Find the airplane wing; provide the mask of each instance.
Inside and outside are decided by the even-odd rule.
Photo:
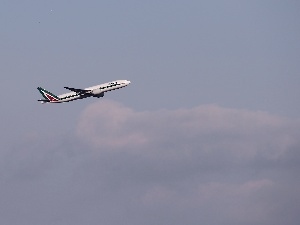
[[[73,91],[77,93],[83,95],[81,94],[86,94],[91,93],[91,90],[78,89],[69,87],[63,87],[71,91]]]

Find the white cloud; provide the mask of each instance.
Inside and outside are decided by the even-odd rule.
[[[149,146],[153,147],[152,151],[163,151],[170,157],[183,156],[192,156],[195,151],[199,151],[204,155],[208,155],[220,153],[220,155],[227,155],[236,159],[251,159],[257,156],[276,159],[286,152],[287,150],[298,142],[298,133],[294,131],[299,128],[299,121],[292,125],[292,122],[287,119],[272,115],[265,112],[255,112],[244,110],[222,108],[216,105],[205,105],[189,109],[166,110],[139,112],[133,110],[118,103],[109,101],[103,101],[91,105],[85,110],[79,120],[77,131],[78,136],[99,151],[115,150],[116,151],[149,151]]]
[[[103,105],[94,104],[88,107],[80,118],[78,127],[77,131],[79,136],[82,137],[93,145],[97,146],[103,150],[107,148],[121,148],[125,146],[133,146],[137,145],[142,144],[147,141],[143,135],[138,132],[141,130],[128,130],[128,122],[132,121],[133,117],[137,116],[134,111],[128,108],[120,106],[120,104],[106,101],[105,100]]]

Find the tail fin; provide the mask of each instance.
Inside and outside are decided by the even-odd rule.
[[[45,99],[45,102],[55,102],[60,100],[60,98],[59,97],[44,89],[40,87],[37,88],[42,95]],[[39,100],[42,101],[44,100]]]

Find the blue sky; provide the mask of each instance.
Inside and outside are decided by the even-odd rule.
[[[7,224],[30,224],[36,223],[53,224],[99,224],[99,218],[105,217],[105,224],[119,224],[121,220],[131,224],[181,224],[189,218],[191,224],[207,223],[250,224],[260,222],[264,224],[293,224],[299,217],[296,209],[300,205],[299,192],[291,187],[299,187],[295,171],[299,171],[299,130],[300,50],[299,3],[295,1],[236,1],[178,1],[90,1],[4,1],[0,2],[0,64],[2,99],[1,117],[2,127],[0,148],[1,186],[0,195],[10,204],[0,203],[6,216],[0,214],[0,222]],[[57,94],[65,93],[64,86],[83,88],[117,79],[127,79],[132,82],[127,88],[105,94],[105,99],[89,99],[58,105],[42,105],[35,101],[41,97],[35,87],[41,86]],[[276,216],[289,214],[290,221]],[[206,215],[198,216],[198,210],[204,210]],[[20,214],[19,219],[12,216],[17,210]],[[266,210],[265,214],[260,214],[256,208]],[[288,206],[292,209],[288,213],[283,210]],[[113,218],[115,214],[120,215],[120,220]],[[98,212],[105,209],[105,216]],[[35,199],[33,190],[39,193]],[[268,192],[281,197],[272,197]],[[240,208],[239,217],[235,214]],[[250,209],[249,215],[243,212]],[[28,194],[20,199],[22,193]],[[35,217],[37,211],[41,216]]]

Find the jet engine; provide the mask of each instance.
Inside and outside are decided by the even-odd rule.
[[[98,94],[94,94],[93,97],[98,97],[96,98],[104,97],[104,92],[102,92]]]

